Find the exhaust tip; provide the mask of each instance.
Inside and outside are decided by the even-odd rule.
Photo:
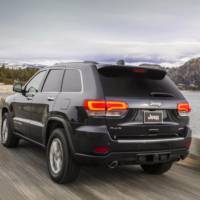
[[[114,161],[113,161],[107,166],[111,169],[112,169],[116,168],[119,164],[120,163],[116,160]]]

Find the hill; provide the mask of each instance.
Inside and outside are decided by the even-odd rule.
[[[167,70],[170,77],[176,84],[180,89],[195,90],[200,90],[200,58],[195,58],[186,62],[186,63],[179,67],[175,68],[168,68]]]

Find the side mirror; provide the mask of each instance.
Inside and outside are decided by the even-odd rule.
[[[13,88],[14,93],[15,92],[22,93],[23,89],[22,88],[22,84],[20,83],[14,83]]]

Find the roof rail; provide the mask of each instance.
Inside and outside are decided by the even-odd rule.
[[[85,63],[98,64],[96,61],[84,61],[84,63]]]

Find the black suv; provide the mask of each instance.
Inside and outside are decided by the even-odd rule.
[[[191,131],[189,127],[188,128],[190,107],[186,100],[166,74],[165,70],[161,68],[153,66],[131,66],[100,64],[93,62],[83,62],[79,63],[71,63],[49,67],[42,69],[33,76],[23,87],[17,82],[13,88],[17,93],[6,98],[4,106],[2,110],[2,120],[1,143],[7,147],[16,147],[20,138],[33,142],[45,148],[47,152],[48,171],[52,179],[59,183],[64,183],[72,181],[77,178],[81,164],[91,163],[99,163],[113,168],[123,164],[139,164],[145,172],[153,174],[161,174],[169,170],[173,162],[183,159],[187,156],[191,140]]]

